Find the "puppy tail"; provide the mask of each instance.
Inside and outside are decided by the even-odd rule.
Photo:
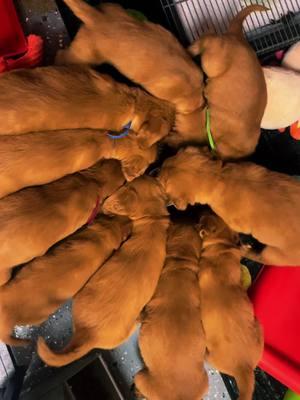
[[[253,12],[261,12],[270,10],[266,7],[262,5],[257,4],[253,4],[241,10],[231,21],[227,32],[243,38],[243,22],[246,17]]]
[[[64,0],[64,1],[67,5],[78,18],[84,23],[88,25],[93,24],[95,20],[95,17],[99,16],[98,15],[98,10],[86,3],[85,1],[81,0]]]
[[[239,400],[252,400],[254,389],[254,384],[255,380],[254,375],[254,370],[249,367],[241,367],[237,372],[234,377],[235,377],[236,381],[239,391]]]
[[[93,347],[90,338],[86,336],[86,332],[81,335],[75,335],[67,347],[61,352],[57,353],[51,350],[46,343],[43,338],[39,337],[37,344],[37,352],[40,357],[47,365],[55,367],[60,367],[71,363],[72,362],[77,360],[87,354]]]

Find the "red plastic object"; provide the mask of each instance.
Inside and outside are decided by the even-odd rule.
[[[12,0],[0,0],[0,73],[2,73],[13,69],[24,68],[32,68],[41,64],[43,56],[43,39],[36,35],[31,35],[26,39],[21,26]]]
[[[300,394],[300,283],[300,267],[280,267],[266,266],[262,271],[250,290],[249,293],[254,305],[255,313],[264,328],[265,346],[262,360],[259,366],[264,370],[289,388]]]
[[[25,68],[32,68],[37,66],[42,63],[43,55],[43,39],[36,35],[28,35],[28,51],[22,56],[18,58],[14,59],[13,58],[9,59],[0,58],[0,73],[12,70],[12,69]]]
[[[12,0],[0,0],[0,57],[7,58],[16,56],[26,52],[28,47],[27,42],[25,37],[21,26]]]

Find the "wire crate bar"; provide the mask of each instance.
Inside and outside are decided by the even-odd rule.
[[[175,30],[183,43],[190,43],[205,33],[212,32],[221,33],[225,31],[230,20],[235,15],[243,8],[248,5],[255,4],[261,4],[266,6],[270,10],[262,13],[256,12],[247,17],[244,23],[244,28],[246,36],[256,51],[258,55],[264,55],[286,47],[300,40],[300,0],[160,0],[171,27]]]

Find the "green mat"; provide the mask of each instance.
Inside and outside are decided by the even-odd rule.
[[[284,400],[300,400],[300,395],[295,393],[296,392],[292,392],[291,390],[288,390],[286,393],[285,397],[284,395]]]

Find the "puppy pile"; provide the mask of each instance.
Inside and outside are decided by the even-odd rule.
[[[300,183],[292,179],[240,159],[253,153],[259,139],[261,122],[266,104],[266,87],[262,70],[254,52],[243,37],[242,22],[250,12],[267,10],[263,6],[253,5],[244,9],[233,19],[226,35],[205,35],[186,51],[168,31],[154,23],[138,21],[118,5],[106,3],[95,9],[81,0],[64,0],[84,24],[69,48],[58,53],[55,66],[9,72],[0,76],[0,227],[0,340],[16,346],[27,344],[13,336],[15,325],[39,324],[68,299],[73,298],[73,338],[60,353],[54,353],[40,337],[37,352],[50,366],[62,366],[79,358],[94,348],[110,349],[122,344],[141,323],[139,346],[146,367],[135,378],[136,392],[150,400],[200,400],[208,392],[208,379],[204,367],[205,360],[220,371],[236,378],[241,400],[251,400],[254,386],[254,370],[260,359],[263,347],[263,334],[241,282],[240,260],[242,256],[273,265],[299,265]],[[171,222],[167,206],[172,204],[180,211],[193,204],[209,205],[211,210],[200,214],[196,222]],[[179,151],[164,162],[157,179],[144,173],[156,159],[158,142],[168,144]],[[92,64],[110,63],[139,87],[129,87],[91,69]],[[265,246],[260,254],[240,244],[238,233],[252,235]],[[191,57],[200,55],[201,69]],[[15,266],[21,266],[16,273],[10,274]]]

